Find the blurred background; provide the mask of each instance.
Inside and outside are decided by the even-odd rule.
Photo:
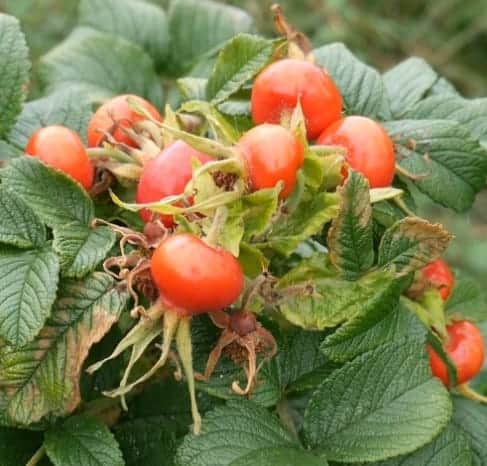
[[[362,60],[384,71],[407,56],[416,55],[423,57],[454,84],[466,97],[487,97],[487,0],[279,0],[286,14],[297,27],[308,35],[316,46],[333,41],[342,41]],[[446,225],[457,237],[448,252],[448,259],[455,265],[461,266],[485,283],[487,275],[487,194],[485,190],[478,198],[473,210],[468,215],[456,215],[420,199],[421,210],[426,215]],[[37,58],[67,35],[76,22],[77,0],[0,0],[0,11],[14,15],[20,19],[29,44],[34,62]],[[255,19],[258,30],[267,35],[273,35],[273,26],[269,10],[272,0],[220,0],[224,3],[236,5],[249,11]],[[151,0],[166,7],[169,0]]]

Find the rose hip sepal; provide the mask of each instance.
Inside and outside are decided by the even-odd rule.
[[[131,147],[137,147],[137,145],[128,134],[124,133],[124,129],[132,128],[135,123],[146,119],[134,110],[127,100],[131,99],[144,109],[157,121],[162,121],[162,117],[156,108],[143,98],[133,95],[119,95],[109,100],[99,107],[89,122],[87,132],[89,147],[97,147],[101,145],[107,134],[111,135],[115,141],[125,144]]]

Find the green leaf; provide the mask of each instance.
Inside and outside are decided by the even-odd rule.
[[[279,447],[260,449],[259,451],[250,453],[234,461],[232,461],[231,466],[268,466],[272,465],[281,466],[294,466],[298,465],[315,466],[327,466],[328,463],[323,458],[319,458],[308,452],[293,448]]]
[[[184,100],[189,100],[202,101],[206,100],[206,96],[207,78],[184,77],[177,80],[177,85],[180,92]]]
[[[252,246],[245,242],[240,243],[239,255],[238,258],[244,272],[244,275],[250,278],[255,278],[262,273],[268,264],[269,260],[265,256],[259,249]]]
[[[0,75],[0,138],[6,135],[20,112],[27,93],[26,87],[29,77],[30,64],[29,57],[29,51],[23,34],[20,28],[19,22],[15,17],[0,13],[0,68],[2,71]]]
[[[244,196],[242,199],[242,206],[245,231],[244,236],[245,240],[250,240],[255,236],[262,234],[270,225],[273,217],[276,213],[278,207],[279,195],[279,186],[274,188],[266,188]]]
[[[340,196],[340,210],[338,215],[333,221],[328,234],[328,245],[330,249],[330,260],[345,278],[349,280],[356,280],[365,272],[371,268],[374,262],[374,251],[372,221],[372,208],[370,203],[369,184],[367,180],[357,172],[351,171],[344,185],[337,190]]]
[[[65,126],[73,130],[84,140],[86,140],[86,129],[92,113],[90,104],[77,92],[67,90],[50,95],[27,103],[24,107],[16,123],[13,127],[8,136],[9,142],[23,151],[26,146],[29,139],[34,132],[42,127],[53,125],[60,125]]]
[[[267,237],[263,240],[256,241],[256,246],[263,248],[271,248],[285,256],[289,256],[302,241],[320,232],[324,225],[334,218],[338,212],[339,197],[334,193],[325,193],[316,194],[311,200],[305,200],[299,203],[292,215],[282,214],[279,219],[275,224]]]
[[[432,224],[425,220],[415,217],[407,217],[396,223],[387,230],[381,240],[379,247],[378,265],[393,272],[398,276],[403,276],[420,269],[441,256],[446,249],[452,237],[440,224]]]
[[[164,10],[156,5],[140,0],[135,2],[131,0],[82,0],[79,5],[79,25],[85,26],[120,37],[136,44],[151,56],[159,68],[166,63],[169,50],[169,38],[168,21]]]
[[[235,144],[240,137],[240,133],[232,126],[225,116],[218,111],[215,106],[207,102],[201,101],[188,101],[183,104],[180,109],[181,112],[198,113],[207,121],[215,140],[228,145]]]
[[[248,455],[262,455],[264,451],[277,448],[294,449],[299,451],[300,447],[295,437],[281,426],[277,418],[264,409],[248,401],[243,401],[236,402],[228,402],[226,406],[218,407],[204,417],[202,431],[199,436],[189,435],[185,438],[177,453],[176,462],[178,466],[228,466],[236,464]]]
[[[113,435],[105,424],[96,419],[79,415],[69,418],[61,424],[47,431],[45,437],[45,446],[47,454],[55,466],[124,466],[125,463],[118,445]]]
[[[16,347],[26,344],[34,338],[42,328],[46,319],[50,313],[52,305],[56,297],[59,269],[59,261],[57,256],[49,245],[41,249],[21,251],[15,248],[0,248],[0,281],[2,285],[0,292],[0,336]]]
[[[18,148],[4,140],[0,140],[0,164],[1,166],[3,161],[7,161],[13,158],[15,158],[23,154],[23,149],[22,151]]]
[[[62,276],[74,278],[80,278],[92,271],[96,268],[98,264],[104,260],[115,242],[116,238],[115,234],[110,228],[106,227],[89,228],[77,223],[72,223],[56,229],[53,247],[60,255]]]
[[[304,423],[305,436],[311,446],[318,449],[329,460],[344,462],[376,461],[411,452],[430,442],[448,423],[451,413],[451,403],[449,395],[438,379],[432,379],[423,341],[404,340],[381,346],[370,352],[364,354],[332,373],[313,394],[306,409]]]
[[[161,107],[163,99],[161,82],[155,72],[152,59],[138,46],[121,38],[104,33],[91,30],[73,35],[42,57],[39,71],[48,94],[55,91],[71,89],[92,101],[100,101],[115,95],[130,93],[146,98],[157,107]]]
[[[120,424],[115,431],[115,436],[119,444],[122,451],[126,466],[174,466],[174,457],[176,450],[176,444],[175,433],[169,430],[165,419],[157,416],[140,419],[137,419]]]
[[[313,387],[317,385],[316,380],[324,379],[323,375],[329,371],[331,365],[320,350],[320,344],[323,339],[323,334],[320,332],[309,332],[297,329],[284,335],[278,339],[278,346],[279,350],[276,356],[263,369],[263,377],[271,377],[280,388],[282,392],[289,392],[302,391]]]
[[[407,112],[407,117],[417,119],[442,119],[455,121],[468,128],[475,139],[484,139],[487,135],[487,98],[467,100],[457,95],[446,96],[442,94],[429,97],[419,102]]]
[[[451,208],[458,212],[467,210],[472,204],[477,193],[484,187],[487,170],[487,155],[478,142],[472,139],[469,131],[462,126],[455,122],[446,120],[401,120],[393,122],[386,123],[386,128],[395,143],[395,148],[399,164],[404,168],[419,177],[415,183],[419,190],[441,205]]]
[[[272,41],[264,38],[247,34],[239,34],[228,42],[220,52],[212,72],[208,78],[207,89],[207,96],[215,104],[222,102],[241,89],[243,85],[254,77],[271,59],[276,45],[276,41]]]
[[[406,456],[403,456],[377,463],[367,463],[368,466],[467,466],[473,466],[472,452],[468,444],[467,438],[462,433],[450,423],[443,432],[430,443],[424,447]]]
[[[46,241],[46,229],[32,209],[20,198],[12,191],[0,185],[0,243],[7,244],[22,248],[41,247]]]
[[[347,281],[335,276],[331,269],[320,276],[312,269],[306,274],[310,261],[303,261],[300,266],[283,277],[279,283],[279,289],[285,290],[286,286],[299,283],[308,283],[314,285],[314,290],[312,294],[303,293],[284,300],[280,305],[280,310],[286,319],[295,325],[310,330],[321,330],[339,325],[361,315],[366,316],[371,312],[384,308],[391,309],[395,307],[394,300],[397,296],[392,278],[389,273],[377,272],[370,273],[355,282]],[[300,279],[296,280],[299,268],[305,272]]]
[[[438,79],[438,75],[425,60],[417,57],[410,57],[385,73],[383,77],[389,99],[390,106],[393,116],[397,118],[403,116],[410,107],[420,101],[431,88]]]
[[[446,302],[446,307],[447,313],[452,314],[458,312],[467,318],[480,322],[487,320],[487,296],[485,290],[476,280],[464,273],[456,273],[454,291]]]
[[[318,64],[326,69],[330,74],[340,90],[347,113],[352,114],[364,115],[369,117],[387,119],[390,115],[390,111],[388,106],[386,90],[381,76],[375,69],[370,67],[359,60],[354,56],[344,44],[340,43],[334,43],[314,50],[314,55]]]
[[[474,466],[484,466],[487,462],[487,445],[484,434],[487,429],[487,406],[467,399],[455,396],[453,399],[454,405],[453,418],[453,422],[466,436],[472,449]]]
[[[0,410],[7,423],[25,425],[37,422],[47,415],[62,416],[72,412],[80,403],[79,383],[80,371],[91,346],[102,338],[118,318],[128,299],[127,294],[116,289],[114,281],[107,275],[102,273],[95,273],[80,281],[67,281],[63,282],[47,324],[33,342],[18,350],[6,345],[0,349]]]
[[[383,344],[406,337],[415,338],[425,340],[426,336],[426,330],[414,313],[402,305],[394,306],[400,291],[391,284],[389,295],[385,295],[381,301],[377,302],[375,306],[366,308],[366,312],[362,312],[341,327],[334,333],[325,339],[321,347],[325,355],[333,361],[344,362],[352,359],[361,354],[374,349]]]
[[[42,442],[42,437],[41,433],[24,430],[5,428],[0,427],[0,464],[3,466],[17,466],[26,464],[33,454],[40,446]]]
[[[12,190],[23,199],[46,224],[52,228],[75,222],[88,225],[94,216],[94,210],[93,203],[84,189],[70,178],[61,172],[46,166],[35,158],[25,156],[14,160],[10,163],[0,173],[4,185]]]
[[[209,0],[172,0],[169,12],[169,27],[171,40],[170,47],[170,58],[167,63],[172,73],[181,74],[190,69],[197,59],[206,53],[221,46],[224,42],[240,32],[252,32],[254,28],[252,18],[244,11],[234,7],[220,4]]]

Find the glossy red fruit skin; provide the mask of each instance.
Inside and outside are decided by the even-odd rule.
[[[288,58],[274,62],[265,68],[257,77],[252,88],[251,101],[251,109],[253,121],[257,124],[268,123],[279,123],[284,112],[292,112],[299,100],[306,120],[307,135],[309,139],[314,139],[333,122],[340,119],[342,110],[342,99],[339,91],[331,77],[321,68],[307,61]]]
[[[427,283],[437,288],[443,300],[447,300],[451,293],[455,283],[455,279],[447,263],[441,259],[437,259],[422,269],[423,276]]]
[[[235,302],[242,291],[244,280],[242,269],[238,261],[228,251],[209,246],[199,237],[189,234],[178,234],[169,237],[161,243],[155,251],[151,260],[151,271],[153,279],[160,292],[161,297],[164,301],[168,302],[183,315],[193,315],[208,312],[214,312],[222,310]]]
[[[213,160],[211,157],[194,149],[183,141],[178,140],[165,149],[155,158],[146,164],[139,181],[136,196],[137,203],[145,203],[156,202],[168,196],[181,194],[192,177],[192,159],[195,158],[204,164]],[[174,226],[173,216],[169,215],[161,215],[160,217],[165,226],[169,228]],[[142,219],[147,223],[152,217],[151,211],[144,209],[140,213]]]
[[[132,110],[127,101],[129,97],[135,100],[152,115],[152,117],[158,121],[162,121],[162,117],[156,108],[143,98],[133,95],[126,94],[114,97],[100,106],[90,120],[87,131],[89,147],[96,147],[100,146],[104,138],[104,132],[109,132],[117,142],[126,144],[131,147],[137,147],[135,142],[119,128],[113,130],[114,124],[114,120],[121,127],[129,128],[136,122],[144,119],[144,117]]]
[[[325,130],[317,140],[317,144],[328,145],[335,145],[343,147],[346,151],[345,160],[352,169],[359,172],[368,179],[371,188],[387,187],[391,185],[395,171],[395,159],[393,143],[389,136],[381,125],[370,118],[359,116],[350,116],[337,121]]]
[[[303,146],[292,132],[279,125],[267,124],[262,124],[251,129],[242,136],[237,144],[245,161],[249,183],[252,191],[274,187],[280,181],[284,181],[284,187],[280,194],[280,198],[285,198],[291,193],[295,186],[297,173],[304,160],[304,153]]]
[[[480,371],[484,363],[485,357],[485,347],[483,338],[478,328],[472,322],[466,321],[458,321],[447,326],[447,331],[449,340],[445,345],[445,350],[457,369],[457,374],[458,384],[463,384],[475,377]],[[449,386],[448,373],[446,365],[437,353],[428,345],[427,347],[431,368],[433,375],[441,379],[445,386]]]
[[[89,159],[82,141],[78,135],[70,129],[62,126],[49,126],[37,130],[30,138],[25,149],[26,154],[36,157],[46,164],[63,172],[79,182],[86,190],[90,189],[93,184],[94,176],[94,168]]]

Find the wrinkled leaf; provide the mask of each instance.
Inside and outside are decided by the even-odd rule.
[[[438,379],[432,378],[423,342],[412,340],[404,340],[381,346],[371,352],[365,353],[332,374],[314,393],[306,409],[304,423],[305,436],[312,447],[319,449],[327,459],[344,462],[376,461],[411,452],[429,443],[447,424],[451,415],[451,403],[449,395]]]
[[[415,183],[418,188],[435,202],[459,212],[466,210],[471,206],[477,193],[484,187],[487,170],[487,155],[478,142],[472,139],[469,131],[457,123],[449,120],[401,120],[387,123],[386,127],[395,144],[396,156],[400,165],[418,177]]]
[[[8,423],[25,425],[37,422],[47,415],[61,416],[72,412],[80,403],[79,382],[81,368],[91,346],[102,338],[118,318],[127,301],[127,294],[114,289],[114,282],[107,274],[95,273],[80,281],[67,281],[63,282],[47,324],[33,342],[17,350],[7,345],[0,349],[0,410]]]
[[[333,221],[328,234],[328,245],[330,249],[330,260],[345,278],[349,280],[356,280],[373,265],[374,259],[372,220],[372,210],[369,193],[369,182],[357,172],[351,170],[344,186],[338,189],[340,197],[340,210],[338,215]]]
[[[105,424],[100,421],[93,418],[82,416],[75,416],[68,419],[61,424],[47,431],[45,438],[45,446],[48,456],[55,466],[124,466],[125,463],[118,445],[113,435]]]
[[[39,249],[22,251],[15,248],[0,248],[0,281],[1,285],[0,292],[0,336],[16,347],[23,345],[31,341],[43,326],[51,311],[51,307],[56,297],[59,269],[59,261],[57,256],[49,245]]]
[[[116,238],[115,234],[110,228],[106,227],[89,228],[77,223],[72,223],[56,229],[53,246],[60,256],[62,274],[66,277],[76,278],[80,278],[95,269],[99,263],[103,261],[115,242]]]
[[[20,28],[19,22],[15,17],[0,13],[0,70],[2,70],[0,74],[0,138],[6,135],[20,112],[27,93],[27,84],[30,70],[29,51],[23,34]]]
[[[408,274],[413,271],[418,270],[441,256],[446,249],[452,237],[440,224],[432,224],[425,220],[415,217],[408,217],[396,223],[386,231],[381,240],[379,248],[378,266],[391,270],[398,276],[403,276]]]

